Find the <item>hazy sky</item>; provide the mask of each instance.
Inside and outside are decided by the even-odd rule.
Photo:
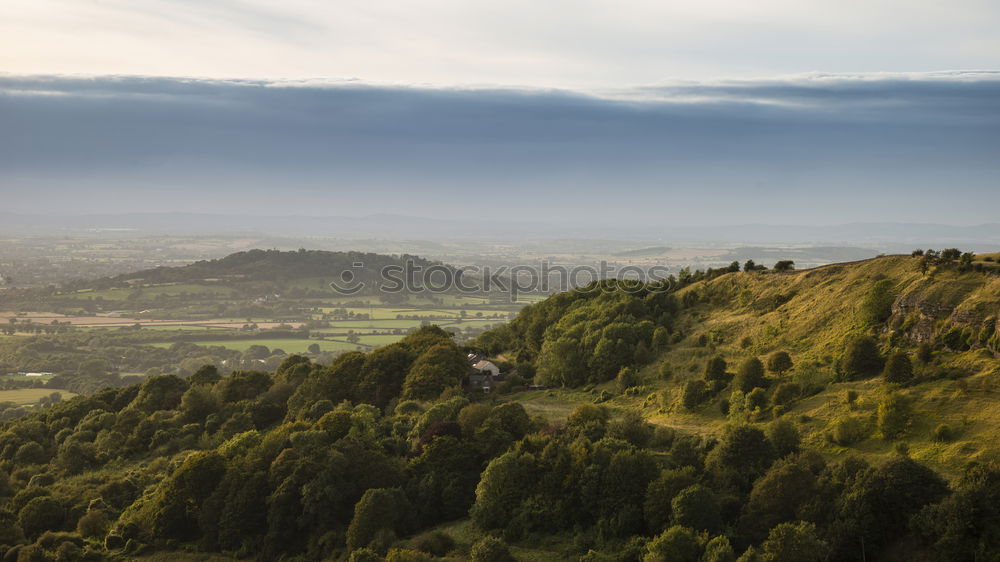
[[[680,79],[748,78],[815,71],[842,73],[1000,68],[1000,4],[994,0],[550,0],[420,0],[3,0],[0,4],[0,69],[14,73],[72,73],[157,75],[271,79],[317,77],[414,84],[480,84],[570,88],[623,87]]]
[[[384,212],[440,217],[514,214],[526,219],[684,225],[759,222],[805,224],[861,221],[996,222],[1000,194],[1000,63],[1000,4],[994,1],[693,1],[689,2],[441,1],[3,0],[0,4],[0,210],[33,212],[184,211],[351,215]]]

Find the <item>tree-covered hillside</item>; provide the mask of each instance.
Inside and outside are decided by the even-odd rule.
[[[1000,556],[1000,472],[993,436],[1000,426],[994,401],[1000,374],[996,317],[1000,309],[1000,278],[959,258],[887,257],[800,272],[734,268],[682,274],[666,292],[662,285],[612,284],[561,294],[524,310],[515,321],[461,348],[441,329],[429,326],[369,353],[349,352],[324,365],[291,356],[273,372],[238,371],[224,377],[208,366],[185,378],[161,374],[134,385],[67,400],[0,427],[0,547],[5,560],[208,559],[399,561],[445,559],[458,560],[717,561],[990,560]],[[488,353],[506,376],[488,395],[468,384],[470,350]]]

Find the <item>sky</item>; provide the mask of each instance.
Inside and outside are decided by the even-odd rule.
[[[504,215],[560,223],[607,225],[630,221],[673,226],[752,223],[940,222],[956,224],[994,223],[1000,196],[1000,5],[992,1],[671,1],[395,2],[198,0],[4,0],[0,13],[0,210],[28,213],[174,211],[355,216],[382,212],[442,218]]]

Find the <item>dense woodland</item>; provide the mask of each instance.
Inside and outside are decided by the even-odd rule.
[[[935,255],[875,260],[863,267],[798,273],[748,268],[688,273],[667,289],[635,284],[599,285],[564,293],[527,308],[513,322],[461,347],[442,329],[428,326],[370,353],[349,352],[325,364],[292,355],[273,371],[239,370],[225,376],[209,365],[184,377],[165,375],[67,400],[0,427],[0,546],[5,560],[77,560],[130,559],[159,553],[179,560],[199,552],[246,559],[330,560],[545,559],[531,549],[546,538],[558,537],[563,558],[596,561],[715,561],[992,560],[1000,557],[1000,469],[985,454],[944,474],[915,459],[902,440],[891,454],[868,460],[848,446],[877,434],[888,443],[911,431],[919,389],[947,383],[992,384],[998,374],[997,279],[989,272]],[[858,381],[878,386],[880,399],[868,416],[863,397],[847,395],[848,416],[824,421],[824,438],[843,448],[818,450],[807,431],[814,422],[792,412],[811,396],[821,398]],[[855,295],[844,323],[806,320],[813,340],[802,342],[793,316],[782,314],[802,301],[812,310],[823,310],[815,299],[828,292]],[[467,386],[469,350],[495,355],[509,373],[504,387],[487,396]],[[531,414],[519,399],[533,394],[580,397],[564,420]],[[663,412],[725,420],[724,430],[714,435],[648,422]],[[953,307],[930,321],[922,311],[930,298]],[[785,318],[782,330],[740,324],[771,316]],[[452,536],[455,521],[471,521],[472,536]],[[552,389],[521,392],[529,381]],[[952,439],[948,427],[936,429],[942,442]]]

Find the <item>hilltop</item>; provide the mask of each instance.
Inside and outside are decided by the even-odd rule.
[[[673,281],[684,286],[672,293],[612,291],[595,294],[564,294],[527,308],[510,324],[484,334],[474,343],[493,353],[519,359],[526,368],[538,370],[535,380],[560,388],[548,396],[527,393],[516,398],[532,410],[562,419],[582,400],[596,400],[621,409],[637,409],[655,423],[710,437],[721,435],[728,424],[738,419],[765,422],[780,418],[796,420],[807,441],[816,449],[832,454],[857,453],[878,457],[892,453],[898,443],[907,443],[913,454],[943,470],[957,470],[970,460],[1000,458],[990,436],[1000,430],[1000,411],[994,395],[1000,384],[1000,278],[995,267],[999,254],[979,256],[967,266],[915,256],[889,256],[798,271],[728,271],[697,282]],[[787,352],[794,366],[768,374],[749,412],[731,414],[747,393],[737,394],[733,378],[747,360],[755,358],[766,364],[773,353]],[[887,395],[905,396],[912,412],[906,430],[883,440],[877,428],[877,409]],[[844,356],[849,344],[861,337],[875,342],[879,365],[864,373],[845,373]],[[897,353],[907,357],[914,376],[903,384],[885,384],[880,365]],[[844,418],[858,418],[865,426],[851,449],[833,442],[830,437]],[[712,358],[725,361],[719,375],[705,375]],[[934,433],[944,423],[954,434],[945,442]]]

